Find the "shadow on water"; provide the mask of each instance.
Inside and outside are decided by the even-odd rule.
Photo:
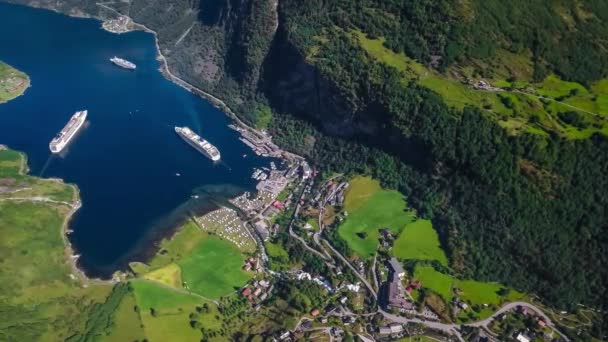
[[[188,200],[162,218],[153,223],[145,235],[143,235],[130,251],[114,263],[98,270],[106,276],[112,272],[119,271],[127,271],[131,262],[145,262],[151,259],[158,251],[163,240],[170,237],[189,220],[197,216],[201,216],[205,214],[223,207],[235,208],[229,200],[247,191],[240,187],[229,184],[215,184],[202,186],[194,189],[189,200]],[[79,262],[79,267],[83,266]]]

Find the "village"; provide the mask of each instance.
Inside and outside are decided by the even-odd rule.
[[[535,322],[534,329],[523,327],[509,333],[516,341],[529,342],[539,335],[554,338],[558,336],[538,310],[526,305],[514,305],[502,308],[487,319],[469,324],[458,324],[437,313],[434,308],[420,301],[421,295],[426,290],[423,282],[411,276],[411,272],[405,270],[400,260],[385,253],[378,256],[373,264],[342,257],[323,236],[350,216],[347,211],[337,212],[330,208],[343,206],[350,185],[347,179],[340,177],[316,183],[317,172],[301,159],[278,168],[273,163],[269,169],[256,171],[253,176],[258,178],[257,193],[245,193],[229,201],[235,208],[222,208],[197,219],[199,226],[231,242],[252,256],[242,261],[242,270],[258,274],[240,290],[239,295],[244,298],[253,312],[262,310],[278,285],[284,287],[286,282],[307,283],[317,287],[326,304],[312,308],[303,316],[294,329],[279,331],[272,337],[277,341],[293,341],[305,336],[328,335],[338,340],[350,334],[377,341],[389,341],[409,336],[424,334],[438,340],[463,340],[465,336],[477,341],[496,341],[507,322],[518,319],[522,315]],[[269,256],[266,247],[280,235],[288,234],[324,265],[324,273],[299,269],[273,270],[274,255]],[[397,236],[389,229],[378,227],[378,250],[390,251]],[[455,296],[449,304],[452,311],[449,316],[456,317],[472,310],[469,303]]]

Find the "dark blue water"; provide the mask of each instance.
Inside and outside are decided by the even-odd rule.
[[[210,205],[206,200],[190,201],[195,189],[213,189],[222,193],[234,188],[252,190],[254,185],[249,176],[253,167],[267,165],[269,160],[256,157],[227,126],[230,122],[224,114],[203,100],[167,80],[159,73],[153,35],[141,32],[116,35],[102,30],[97,20],[72,18],[47,11],[0,3],[0,54],[0,59],[29,75],[32,85],[24,95],[0,106],[0,142],[28,154],[31,174],[46,177],[58,177],[79,186],[83,205],[70,223],[74,232],[70,238],[77,253],[81,254],[80,265],[90,276],[107,276],[141,253],[156,238],[169,230],[192,210]],[[47,144],[75,112],[84,109],[90,111],[87,125],[72,142],[64,157],[51,156]],[[173,131],[175,125],[188,125],[220,149],[223,161],[216,165],[182,141]],[[135,73],[121,69],[108,62],[115,55],[133,61],[138,67]]]

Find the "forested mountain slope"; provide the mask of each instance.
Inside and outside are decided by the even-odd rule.
[[[464,276],[501,281],[519,289],[536,293],[553,306],[573,308],[580,302],[608,309],[607,287],[608,166],[608,80],[608,3],[600,0],[509,1],[489,0],[283,0],[187,0],[154,1],[135,0],[107,4],[158,31],[162,50],[176,74],[226,100],[246,121],[269,128],[281,144],[311,157],[321,169],[370,173],[408,195],[413,205],[433,221],[450,253],[452,271]],[[99,17],[112,14],[91,2],[13,0],[20,3],[32,3],[69,12],[76,8]],[[492,90],[473,88],[481,79],[490,83]]]

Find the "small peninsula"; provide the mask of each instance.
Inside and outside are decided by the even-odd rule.
[[[28,76],[24,73],[1,61],[0,62],[0,104],[4,103],[17,97],[24,93],[26,89],[30,86],[30,80]]]

